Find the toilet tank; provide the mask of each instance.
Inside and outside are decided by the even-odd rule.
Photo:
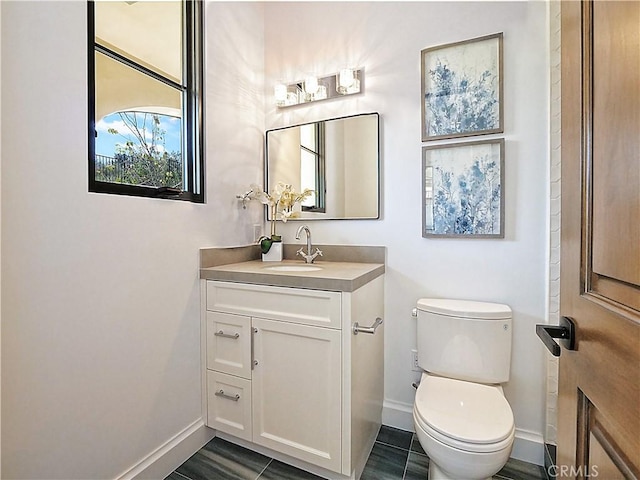
[[[463,300],[422,298],[417,303],[417,335],[418,363],[421,368],[431,373],[445,377],[482,383],[495,384],[508,381],[510,372],[512,341],[512,311],[507,305],[492,303]]]

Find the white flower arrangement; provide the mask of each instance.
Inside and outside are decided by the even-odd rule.
[[[285,224],[290,218],[295,218],[299,216],[299,212],[294,210],[294,206],[312,195],[314,191],[307,188],[300,192],[296,192],[292,185],[282,182],[278,182],[271,193],[267,193],[258,184],[250,184],[251,191],[248,198],[257,200],[264,204],[269,206],[271,218],[271,231],[269,237],[263,236],[260,240],[263,253],[267,253],[272,243],[281,241],[281,237],[276,234],[276,220],[282,220]]]

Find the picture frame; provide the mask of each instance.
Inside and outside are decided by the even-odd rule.
[[[503,138],[457,143],[434,146],[422,146],[422,236],[426,238],[434,237],[481,238],[504,238],[504,155],[505,143]]]
[[[428,48],[421,50],[422,142],[476,135],[504,133],[503,112],[503,32],[463,41]]]

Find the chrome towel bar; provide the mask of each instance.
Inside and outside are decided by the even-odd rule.
[[[383,322],[382,318],[377,317],[375,321],[372,325],[368,327],[364,327],[360,326],[358,322],[355,322],[352,329],[355,336],[359,333],[375,334],[377,327],[381,325]]]

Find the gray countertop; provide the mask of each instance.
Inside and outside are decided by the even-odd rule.
[[[269,268],[281,266],[306,265],[300,260],[285,260],[281,262],[264,262],[260,260],[253,260],[210,267],[204,267],[200,269],[200,278],[203,279],[266,285],[348,292],[352,292],[381,275],[385,273],[385,263],[334,262],[322,261],[313,262],[313,266],[321,268],[319,270],[309,271],[279,271]]]

